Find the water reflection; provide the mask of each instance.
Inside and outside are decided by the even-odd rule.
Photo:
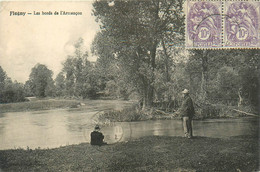
[[[31,148],[35,148],[39,147],[44,148],[50,147],[48,148],[58,147],[62,145],[75,144],[90,141],[90,133],[92,132],[95,125],[93,118],[97,112],[90,108],[87,110],[83,108],[74,111],[62,110],[54,110],[34,112],[21,112],[0,114],[0,149],[8,149],[16,147],[26,148],[28,146]],[[105,136],[105,141],[110,144],[139,138],[145,136],[149,136],[153,135],[160,136],[183,136],[182,121],[180,120],[160,120],[156,121],[145,121],[126,123],[128,122],[116,123],[111,123],[105,126],[102,126],[101,131]],[[227,137],[241,135],[248,135],[258,131],[258,121],[254,118],[244,118],[242,119],[208,120],[200,121],[193,121],[194,134],[195,136],[216,137]],[[107,108],[107,103],[104,108]]]
[[[6,114],[0,113],[0,120],[1,118],[0,123],[0,136],[4,135],[5,131],[5,127],[7,122],[5,121],[8,120],[4,117],[6,117]],[[1,145],[1,140],[0,143]]]
[[[3,118],[7,115],[5,113],[0,113],[0,118]]]

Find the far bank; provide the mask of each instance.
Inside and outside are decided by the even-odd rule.
[[[0,113],[12,112],[35,111],[47,110],[58,109],[79,109],[98,106],[102,104],[102,105],[107,107],[99,116],[100,122],[108,120],[111,122],[127,122],[136,121],[151,120],[178,119],[182,118],[174,113],[175,110],[168,111],[157,107],[154,107],[142,109],[135,100],[131,101],[119,100],[113,99],[109,100],[101,99],[95,100],[73,99],[58,99],[60,98],[52,99],[47,98],[43,99],[39,99],[35,98],[30,101],[24,102],[12,103],[0,104]],[[199,108],[197,107],[194,119],[210,119],[229,118],[250,117],[254,117],[258,118],[258,115],[255,113],[251,113],[250,107],[241,107],[218,105],[209,105]]]

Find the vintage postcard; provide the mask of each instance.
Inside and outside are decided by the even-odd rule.
[[[113,171],[145,171],[202,172],[259,171],[259,117],[260,31],[260,2],[256,0],[99,0],[61,1],[6,1],[0,1],[0,171]]]

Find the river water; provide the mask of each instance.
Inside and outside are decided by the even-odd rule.
[[[100,101],[87,104],[82,107],[73,109],[63,109],[28,112],[20,112],[0,113],[0,149],[25,148],[29,147],[33,149],[38,148],[53,148],[68,145],[81,143],[85,142],[89,143],[90,139],[89,135],[96,124],[95,116],[100,112],[112,109],[121,109],[132,104],[128,102],[110,101]],[[182,122],[179,120],[156,120],[152,121],[129,122],[113,123],[107,122],[103,124],[101,130],[105,136],[105,141],[110,144],[139,138],[145,136],[150,136],[154,135],[161,136],[183,136]],[[253,134],[258,131],[258,120],[255,118],[241,118],[237,119],[219,119],[199,120],[193,121],[194,135],[197,136],[213,137],[218,138],[242,135],[248,135]]]

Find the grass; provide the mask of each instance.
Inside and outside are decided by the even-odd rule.
[[[56,99],[55,99],[51,99],[47,100],[40,100],[24,102],[15,103],[1,104],[0,105],[0,111],[1,113],[6,112],[14,112],[25,111],[40,110],[44,110],[60,108],[69,108],[77,107],[80,103],[79,101],[75,100]]]
[[[93,146],[87,143],[62,147],[53,149],[48,149],[24,150],[20,149],[12,150],[4,150],[0,151],[0,170],[7,171],[95,171],[201,171],[212,172],[216,171],[231,172],[244,171],[249,172],[258,170],[259,160],[258,140],[257,135],[253,136],[240,136],[222,139],[217,138],[197,137],[193,139],[188,139],[181,137],[151,136],[127,142],[99,147]]]

